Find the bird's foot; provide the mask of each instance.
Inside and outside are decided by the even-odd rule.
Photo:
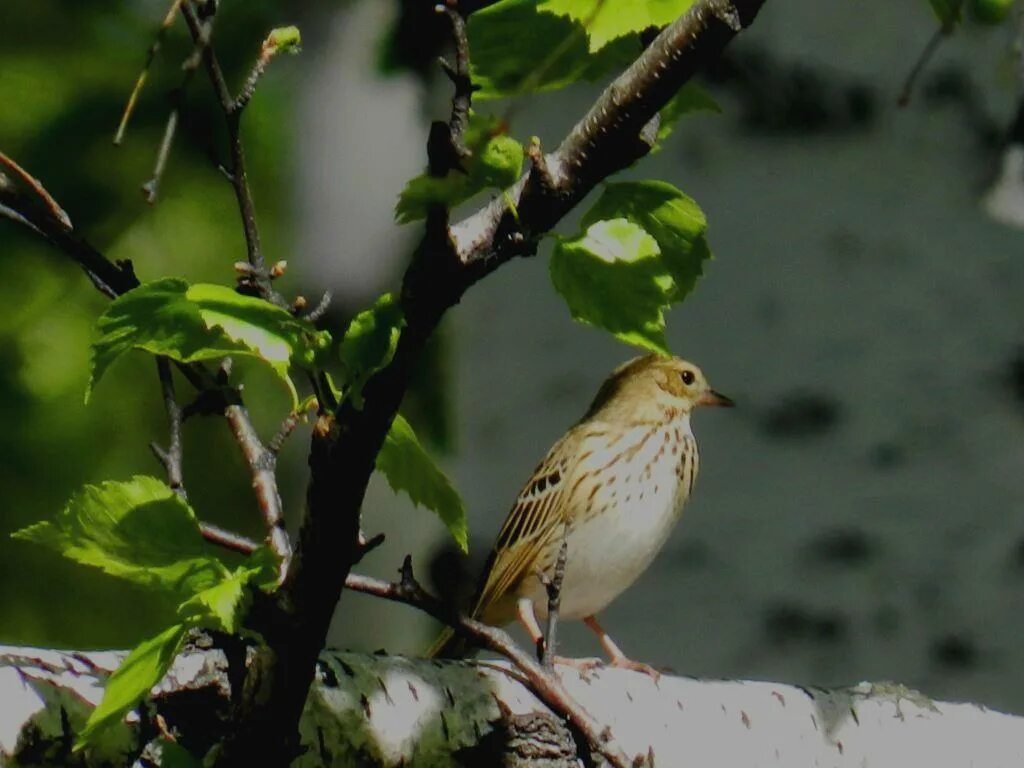
[[[570,667],[577,670],[583,680],[589,680],[593,671],[598,668],[605,666],[604,660],[596,657],[589,657],[577,658],[558,656],[556,655],[553,660],[555,665],[561,665]]]
[[[608,663],[610,666],[642,673],[648,675],[657,685],[662,674],[659,670],[645,663],[632,660],[625,656],[615,656],[610,659]]]

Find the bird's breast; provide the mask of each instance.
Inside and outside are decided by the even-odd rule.
[[[575,511],[569,535],[567,566],[563,584],[561,609],[566,618],[581,618],[598,612],[633,583],[647,568],[669,537],[695,481],[698,468],[696,446],[687,421],[680,420],[634,438],[635,454],[595,476],[585,507]]]

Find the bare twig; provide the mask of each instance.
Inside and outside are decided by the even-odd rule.
[[[126,261],[115,263],[109,261],[79,236],[67,214],[45,189],[41,183],[5,154],[0,151],[0,215],[7,216],[39,234],[65,253],[83,269],[96,288],[111,299],[138,285],[131,263]]]
[[[909,104],[917,81],[927,65],[938,49],[940,45],[949,35],[952,30],[944,26],[940,26],[929,39],[904,81],[897,99],[898,106],[905,107]]]
[[[160,184],[164,174],[179,123],[184,93],[202,59],[203,52],[208,44],[212,33],[213,16],[202,22],[202,33],[195,39],[193,51],[182,65],[182,79],[179,85],[171,94],[172,107],[166,124],[164,133],[159,147],[152,177],[142,185],[142,192],[147,202],[151,205],[156,202]],[[173,14],[188,0],[178,0],[172,6],[168,18],[172,18]],[[128,107],[132,106],[131,99]]]
[[[183,498],[187,496],[183,483],[182,464],[182,411],[176,400],[170,362],[167,357],[159,356],[156,361],[165,409],[169,424],[169,442],[166,451],[155,445],[150,446],[165,468],[169,487],[177,494]]]
[[[330,306],[333,297],[331,292],[327,291],[323,295],[321,299],[316,306],[305,315],[305,319],[314,324],[318,322],[327,312]]]
[[[542,573],[542,582],[545,587],[548,599],[546,627],[543,643],[543,651],[540,660],[545,669],[553,669],[557,642],[557,630],[562,587],[565,575],[570,526],[567,520],[563,526],[563,536],[551,578]]]
[[[240,124],[241,110],[237,110],[212,45],[208,43],[202,47],[202,60],[225,117],[231,160],[228,176],[237,199],[245,237],[248,261],[253,270],[251,282],[240,279],[240,288],[250,291],[280,306],[285,306],[283,299],[272,287],[263,256],[253,200],[249,186],[244,152],[240,137]],[[192,7],[191,0],[183,0],[181,10],[194,41],[198,44],[204,39],[204,26]]]
[[[224,410],[224,414],[250,469],[254,491],[267,528],[267,542],[274,553],[279,557],[281,564],[280,574],[283,579],[291,560],[292,552],[290,541],[285,526],[282,506],[276,479],[276,453],[264,446],[254,428],[244,406],[237,404],[228,404]]]
[[[127,126],[135,107],[139,95],[148,77],[153,61],[161,46],[166,33],[178,12],[178,8],[181,0],[173,0],[165,16],[147,53],[147,57],[142,69],[137,78],[124,110],[113,140],[114,145],[120,145],[123,140]]]
[[[261,546],[256,542],[248,538],[207,522],[201,522],[199,525],[201,534],[205,540],[234,552],[245,555],[251,555]]]
[[[401,577],[398,582],[389,582],[356,574],[349,574],[345,581],[346,588],[415,607],[451,626],[458,632],[476,643],[509,659],[524,675],[532,690],[552,711],[568,720],[590,743],[592,749],[602,755],[615,768],[628,768],[632,763],[620,749],[612,743],[608,729],[602,726],[573,699],[554,672],[541,666],[504,631],[461,614],[453,614],[450,608],[423,589],[414,576],[410,557],[406,556],[400,571]]]
[[[442,59],[441,65],[454,86],[451,115],[448,126],[451,143],[458,157],[467,157],[470,153],[464,142],[464,134],[468,124],[472,95],[474,88],[470,76],[469,46],[465,21],[457,6],[457,0],[447,0],[436,7],[437,11],[446,15],[451,23],[455,59],[453,64]]]
[[[276,455],[279,454],[285,443],[303,417],[302,413],[292,412],[284,420],[276,433],[267,444],[267,450]]]

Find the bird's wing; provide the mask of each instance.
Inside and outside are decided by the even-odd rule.
[[[582,437],[577,428],[570,431],[555,444],[522,489],[499,534],[485,571],[486,575],[473,615],[479,618],[539,565],[538,560],[554,537],[560,534],[566,511],[566,499],[574,480],[574,471],[578,463],[577,448]]]

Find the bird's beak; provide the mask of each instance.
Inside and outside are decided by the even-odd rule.
[[[709,388],[703,392],[696,402],[700,405],[722,407],[734,407],[735,403],[732,399]]]

